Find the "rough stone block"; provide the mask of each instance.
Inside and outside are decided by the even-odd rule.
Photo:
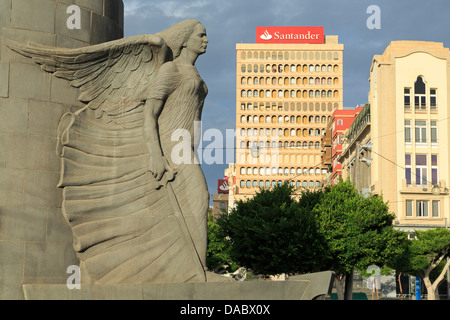
[[[51,75],[48,74],[41,71],[39,66],[19,63],[11,63],[10,68],[10,97],[25,98],[48,101],[50,98],[50,81]]]
[[[67,243],[71,248],[73,245],[73,239],[72,232],[68,224],[62,215],[61,208],[48,208],[48,207],[44,209],[46,209],[48,213],[48,217],[46,233],[46,237],[47,241],[54,242]]]
[[[0,239],[6,239],[16,241],[45,241],[46,237],[42,230],[45,230],[47,223],[47,218],[48,212],[47,208],[26,206],[4,206],[1,208],[0,221]]]
[[[28,123],[28,133],[32,135],[41,135],[55,138],[56,136],[57,127],[61,118],[64,113],[71,111],[71,108],[66,105],[61,104],[35,100],[30,100],[29,106]]]
[[[56,42],[56,46],[62,48],[76,48],[85,47],[89,45],[89,42],[85,42],[69,38],[70,37],[60,36],[62,35],[57,35]]]
[[[123,32],[114,21],[110,18],[106,16],[101,16],[92,12],[92,34],[91,43],[93,44],[111,41],[121,37],[123,37]]]
[[[311,300],[330,293],[334,274],[328,271],[293,277],[296,280],[280,281],[246,281],[195,283],[170,283],[146,284],[86,285],[81,285],[81,290],[69,290],[66,285],[37,285],[27,284],[23,285],[25,299],[34,300],[50,299],[61,300],[120,300],[124,299],[147,300]]]
[[[83,8],[89,9],[89,10],[94,12],[100,15],[103,15],[103,0],[75,0],[75,4]],[[108,0],[107,3],[111,2],[112,1]]]
[[[86,42],[90,42],[90,11],[80,7],[80,19],[81,29],[69,29],[67,26],[67,21],[72,14],[66,12],[70,4],[60,3],[59,2],[56,4],[55,25],[56,33],[66,36],[70,38]]]
[[[22,170],[0,169],[0,205],[8,204],[9,205],[15,205],[23,203],[23,187],[24,171]]]
[[[0,300],[22,300],[24,299],[24,295],[22,287],[23,283],[23,278],[21,277],[13,277],[9,276],[5,278],[0,278]]]
[[[0,0],[0,27],[3,26],[9,26],[10,22],[10,14],[11,4],[11,0]]]
[[[66,244],[48,242],[44,243],[36,243],[26,242],[25,246],[24,265],[24,277],[66,277],[70,276],[66,272],[68,267],[78,263],[74,250]]]
[[[9,85],[9,63],[1,62],[0,63],[0,97],[8,97]]]
[[[124,19],[124,6],[122,0],[108,0],[110,1],[105,1],[105,10],[104,15],[111,18],[115,21],[120,25],[123,25]]]
[[[51,80],[51,101],[61,103],[72,105],[77,103],[77,106],[81,107],[84,105],[78,101],[79,91],[78,89],[70,86],[69,81],[60,78],[52,77]]]
[[[62,201],[61,190],[56,187],[59,180],[59,174],[51,172],[43,171],[39,171],[27,170],[25,175],[24,184],[24,203],[30,205],[42,206],[49,207],[59,207]]]
[[[54,33],[54,20],[55,14],[54,10],[55,2],[50,0],[31,1],[29,0],[13,0],[11,8],[11,25],[16,28],[36,30],[50,33]]]
[[[49,170],[49,154],[51,150],[50,145],[50,138],[41,136],[33,135],[12,134],[9,138],[9,142],[8,151],[6,159],[6,168],[23,169]],[[36,181],[29,181],[35,185]]]
[[[31,42],[47,46],[55,46],[56,38],[56,34],[50,34],[42,32],[29,30],[23,30],[5,27],[1,29],[2,33],[3,40],[1,43],[1,55],[2,61],[17,62],[25,63],[34,65],[34,62],[30,59],[19,54],[11,50],[5,45],[4,40],[9,39],[21,43],[26,43]]]
[[[17,277],[22,277],[23,275],[24,244],[23,242],[11,241],[0,241],[0,278]]]
[[[20,133],[24,134],[27,133],[28,106],[27,100],[23,99],[4,99],[0,98],[0,111],[1,115],[0,120],[0,132],[5,133]]]
[[[7,145],[8,134],[0,133],[0,168],[5,168],[6,166],[6,159]]]

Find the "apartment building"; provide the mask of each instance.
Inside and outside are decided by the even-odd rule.
[[[449,156],[450,142],[448,133],[450,125],[449,109],[450,105],[450,50],[441,43],[418,41],[395,41],[390,43],[383,54],[374,56],[370,72],[369,104],[363,109],[345,135],[346,139],[340,160],[344,171],[344,176],[350,176],[358,182],[358,190],[367,189],[373,194],[383,195],[384,200],[389,202],[390,210],[396,214],[396,224],[400,229],[411,230],[432,227],[443,227],[448,225],[450,204],[449,189],[450,170]]]

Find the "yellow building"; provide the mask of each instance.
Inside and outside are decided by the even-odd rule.
[[[394,41],[388,46],[383,54],[374,56],[370,72],[370,80],[369,103],[366,110],[361,112],[355,122],[360,121],[347,131],[347,140],[344,146],[341,158],[342,166],[347,176],[351,175],[353,180],[357,179],[359,190],[366,188],[373,194],[382,194],[385,201],[389,201],[390,210],[395,213],[397,226],[407,230],[429,227],[446,226],[449,222],[450,199],[449,194],[449,133],[450,119],[449,115],[450,99],[450,50],[441,43],[416,41]]]
[[[235,185],[230,187],[230,206],[235,200],[253,196],[259,188],[272,187],[289,179],[296,187],[319,188],[326,175],[326,168],[322,165],[321,152],[321,138],[334,109],[343,109],[343,45],[338,43],[338,36],[323,36],[323,43],[253,43],[236,45],[236,56],[237,62],[236,81],[236,164],[231,164],[228,172],[229,181],[234,176]]]

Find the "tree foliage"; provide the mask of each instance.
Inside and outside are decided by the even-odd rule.
[[[450,230],[444,229],[433,229],[425,231],[415,231],[415,239],[404,242],[401,254],[392,259],[390,265],[398,271],[422,278],[427,289],[429,299],[436,299],[440,297],[436,293],[439,283],[445,279],[445,270],[449,267],[450,262],[445,263],[445,258],[450,257]]]
[[[208,269],[212,271],[217,271],[222,270],[230,272],[233,272],[237,270],[237,266],[235,262],[231,259],[230,253],[231,245],[229,240],[227,240],[225,235],[223,231],[219,226],[211,214],[208,218],[208,242],[206,262]]]
[[[403,233],[394,230],[392,223],[395,216],[389,212],[389,207],[383,200],[381,196],[372,196],[364,197],[358,193],[350,181],[340,181],[337,185],[327,188],[321,200],[314,208],[318,223],[320,232],[325,238],[327,245],[327,265],[329,269],[333,270],[339,275],[346,275],[355,269],[364,270],[371,265],[383,266],[393,256],[400,252],[399,245],[404,237]]]
[[[230,256],[233,261],[260,274],[273,275],[283,273],[303,273],[327,270],[333,270],[339,275],[346,275],[355,269],[364,270],[373,264],[382,266],[402,249],[401,245],[404,233],[395,231],[392,224],[394,217],[382,197],[370,196],[366,198],[360,195],[349,181],[340,181],[338,184],[318,191],[303,191],[299,200],[295,200],[293,196],[294,189],[286,184],[270,189],[263,189],[252,198],[246,201],[239,201],[229,215],[224,215],[218,220],[218,224],[230,241]]]
[[[231,258],[240,265],[247,267],[260,274],[273,275],[284,273],[302,273],[321,270],[323,260],[322,255],[324,248],[324,242],[317,230],[315,220],[311,210],[306,206],[302,206],[292,198],[293,188],[286,183],[271,190],[264,189],[259,192],[251,199],[245,202],[239,201],[236,207],[230,213],[219,218],[218,222],[229,238],[232,244],[231,249]],[[307,196],[314,197],[320,197],[310,192]],[[314,205],[312,199],[310,205]]]

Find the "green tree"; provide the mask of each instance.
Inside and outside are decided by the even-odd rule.
[[[333,270],[337,275],[336,283],[339,299],[344,299],[344,282],[345,284],[345,299],[351,299],[352,287],[351,288],[353,269],[365,270],[371,265],[383,266],[395,255],[400,252],[399,244],[404,237],[403,233],[394,230],[392,223],[395,216],[389,212],[388,206],[383,200],[381,196],[372,196],[364,197],[360,195],[349,180],[345,181],[341,180],[337,185],[326,188],[320,202],[315,206],[313,210],[316,215],[320,232],[325,239],[327,244],[326,256],[328,269]]]
[[[237,270],[237,265],[232,260],[230,254],[231,244],[229,240],[227,240],[224,233],[215,220],[212,214],[208,218],[208,242],[206,262],[207,266],[210,271],[218,271],[221,269],[229,272],[233,272]]]
[[[217,221],[231,241],[231,258],[240,265],[252,269],[256,274],[273,275],[284,273],[302,273],[320,270],[323,262],[323,252],[325,245],[317,231],[313,214],[306,206],[301,206],[292,196],[294,189],[287,184],[283,184],[272,189],[264,189],[260,191],[252,198],[244,202],[240,200],[229,215],[224,215]],[[320,197],[315,194],[308,193],[308,197]]]
[[[418,276],[423,279],[428,295],[428,300],[434,300],[439,299],[439,295],[437,289],[440,283],[444,280],[446,271],[450,265],[450,260],[445,261],[450,255],[450,230],[444,229],[434,229],[425,231],[415,231],[415,239],[403,242],[403,252],[392,260],[390,266],[400,272],[407,273],[414,276]],[[433,270],[435,274],[433,278]]]

